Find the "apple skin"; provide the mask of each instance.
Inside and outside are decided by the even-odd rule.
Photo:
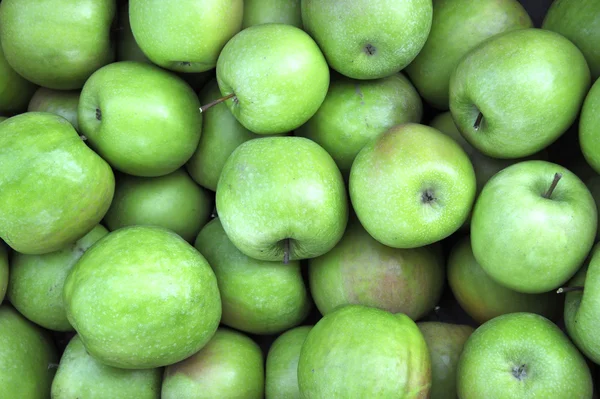
[[[349,191],[353,207],[362,225],[378,242],[394,248],[415,248],[433,243],[447,237],[459,229],[469,216],[476,192],[476,179],[473,167],[466,153],[454,140],[435,129],[424,125],[407,123],[393,127],[367,144],[358,154],[352,166],[349,181]]]
[[[89,398],[104,398],[125,399],[129,398],[144,399],[160,399],[162,370],[158,368],[143,370],[127,370],[107,366],[99,362],[86,352],[85,346],[77,334],[69,342],[61,358],[51,389],[52,399]]]
[[[200,104],[196,94],[185,82],[173,74],[151,65],[128,61],[109,64],[95,72],[88,80],[82,89],[78,111],[79,125],[89,144],[95,150],[117,170],[135,176],[152,177],[165,175],[174,171],[184,165],[194,152],[201,136],[202,116],[199,110]]]
[[[532,160],[518,163],[504,169],[489,180],[478,198],[474,208],[471,224],[471,241],[474,257],[488,275],[502,285],[513,290],[525,293],[543,293],[559,287],[574,275],[587,256],[595,240],[597,225],[597,209],[593,197],[585,185],[576,175],[560,165],[544,161]],[[549,198],[543,198],[553,180],[555,173],[561,173],[562,177]]]
[[[265,381],[265,399],[277,399],[281,398],[292,399],[301,399],[298,383],[298,363],[302,347],[308,334],[313,326],[301,326],[289,330],[280,335],[271,345],[269,349],[266,362]]]
[[[244,11],[242,25],[242,29],[255,25],[270,23],[278,23],[291,25],[299,28],[303,27],[301,12],[301,0],[244,0]]]
[[[344,175],[348,175],[355,157],[367,142],[381,134],[393,126],[409,122],[420,123],[423,109],[421,100],[416,90],[405,76],[398,73],[382,79],[364,81],[341,77],[331,81],[328,93],[323,103],[317,112],[310,120],[295,131],[296,135],[306,137],[316,142],[329,152]]]
[[[346,228],[349,210],[346,191],[342,176],[331,156],[322,148],[311,140],[300,137],[266,137],[248,141],[239,146],[227,160],[218,183],[216,195],[216,206],[223,227],[232,243],[245,255],[259,260],[280,261],[284,258],[285,242],[289,240],[289,260],[313,258],[328,252],[339,242]]]
[[[0,113],[7,114],[15,114],[20,112],[26,110],[28,103],[36,90],[37,86],[25,79],[11,68],[8,63],[0,45]]]
[[[584,358],[577,349],[557,326],[544,317],[529,313],[513,313],[497,317],[480,326],[467,340],[458,364],[457,379],[458,396],[462,399],[489,398],[498,397],[498,392],[502,392],[502,397],[513,398],[543,399],[548,398],[592,398],[592,377]],[[524,365],[523,373],[518,375],[518,369]]]
[[[54,89],[64,90],[79,89],[94,71],[114,60],[115,53],[111,38],[111,25],[115,17],[117,3],[113,0],[81,0],[75,6],[71,0],[30,1],[26,0],[3,0],[0,9],[0,38],[6,59],[15,71],[28,80],[38,85]]]
[[[586,160],[596,173],[600,173],[600,129],[599,125],[600,121],[598,114],[600,111],[600,79],[595,82],[587,95],[581,111],[579,126],[579,137],[581,150]]]
[[[329,84],[329,67],[319,47],[309,35],[300,29],[290,25],[280,24],[263,24],[246,28],[231,39],[224,47],[217,62],[216,77],[223,97],[234,93],[235,97],[225,102],[237,120],[249,130],[258,134],[269,134],[284,133],[295,129],[305,123],[315,114],[325,98]]]
[[[301,0],[301,7],[304,29],[314,38],[322,50],[331,68],[348,77],[356,79],[378,79],[397,73],[410,63],[424,46],[431,29],[433,8],[431,0],[410,0],[406,1],[386,0],[339,0],[335,1]]]
[[[133,61],[142,62],[148,64],[152,64],[152,61],[149,60],[135,40],[129,21],[129,2],[122,4],[117,12],[117,18],[119,26],[119,30],[117,32],[116,45],[117,43],[117,61]]]
[[[48,113],[29,112],[9,118],[0,124],[0,237],[16,251],[26,254],[43,254],[59,250],[75,242],[99,223],[110,206],[114,191],[114,175],[108,164],[84,144],[71,124],[64,118]]]
[[[99,241],[86,252],[71,270],[65,282],[63,293],[68,320],[80,336],[88,352],[97,360],[109,366],[128,369],[145,369],[163,366],[183,360],[200,350],[212,337],[218,326],[221,315],[221,303],[216,278],[205,258],[189,244],[176,234],[163,228],[146,226],[124,227],[110,233]]]
[[[301,350],[298,366],[298,379],[301,396],[306,399],[321,398],[336,399],[341,398],[427,398],[431,387],[431,367],[430,358],[425,340],[417,326],[409,317],[403,314],[393,314],[379,309],[356,305],[348,305],[338,309],[320,319],[308,334]]]
[[[498,283],[487,274],[479,264],[473,255],[470,236],[466,236],[457,242],[451,251],[448,259],[447,274],[450,287],[457,301],[467,314],[480,324],[503,314],[519,312],[527,312],[539,314],[552,320],[557,320],[563,307],[563,296],[557,295],[555,291],[539,294],[527,294],[512,290]]]
[[[239,332],[221,327],[204,348],[190,357],[178,363],[170,365],[165,369],[161,399],[198,398],[196,399],[228,398],[260,399],[264,398],[264,361],[261,349],[253,340]]]
[[[40,87],[33,95],[28,105],[27,112],[47,112],[55,114],[64,118],[71,123],[76,130],[79,130],[77,113],[79,101],[80,91],[76,90],[69,91],[48,89],[49,88]]]
[[[8,252],[6,247],[4,243],[0,240],[0,305],[4,299],[7,290],[9,278],[9,265]]]

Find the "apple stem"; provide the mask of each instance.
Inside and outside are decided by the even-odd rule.
[[[55,363],[49,363],[48,366],[48,370],[53,369],[55,369],[59,367],[59,364]]]
[[[583,291],[585,287],[581,286],[573,286],[571,287],[562,287],[557,289],[556,293],[560,294],[570,292],[579,291]]]
[[[562,174],[560,173],[555,173],[554,178],[548,190],[543,196],[543,197],[548,199],[550,198],[558,183],[562,177]]]
[[[235,96],[235,93],[230,93],[230,94],[215,100],[199,108],[201,113],[205,112],[205,111],[214,106],[231,98]]]
[[[290,259],[290,242],[289,238],[284,240],[284,255],[283,262],[284,264],[288,264]]]
[[[481,123],[483,119],[483,115],[480,111],[477,117],[473,126],[473,127],[475,130],[479,130]]]
[[[85,141],[89,139],[84,135],[80,135],[80,139],[83,141]]]

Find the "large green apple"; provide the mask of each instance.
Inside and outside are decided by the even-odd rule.
[[[131,175],[150,177],[168,174],[183,166],[195,151],[201,134],[202,118],[199,108],[200,104],[196,94],[184,81],[173,74],[151,65],[128,61],[124,61],[108,65],[95,72],[87,81],[81,92],[78,114],[79,125],[89,144],[93,148],[116,169]]]
[[[280,23],[295,26],[299,28],[303,28],[301,12],[301,0],[244,0],[244,11],[243,15],[242,28],[246,28],[255,25],[270,23]]]
[[[408,79],[403,75],[398,73],[382,79],[363,81],[342,77],[332,80],[325,100],[315,115],[306,123],[296,130],[296,134],[306,137],[316,142],[329,152],[342,172],[347,175],[357,154],[367,142],[381,134],[393,126],[409,122],[420,123],[422,115],[422,102],[417,92]]]
[[[301,5],[303,27],[318,43],[331,67],[345,76],[356,79],[375,79],[385,77],[400,71],[412,61],[423,47],[430,32],[433,12],[432,0],[341,0],[333,1],[311,0],[302,0]]]
[[[61,358],[51,389],[52,399],[70,399],[74,398],[97,399],[109,398],[114,399],[160,399],[162,370],[158,368],[143,370],[134,370],[120,369],[105,365],[94,359],[86,350],[80,337],[76,335],[69,342]]]
[[[221,304],[216,278],[205,258],[189,244],[176,234],[163,228],[147,226],[136,226],[123,228],[110,233],[95,244],[86,252],[71,270],[64,284],[64,297],[68,320],[80,336],[87,350],[95,359],[109,366],[131,369],[142,369],[158,367],[181,361],[200,350],[210,339],[218,327],[221,314]]]
[[[252,258],[271,261],[294,260],[316,257],[325,253],[334,247],[343,235],[348,220],[348,204],[344,183],[340,172],[330,155],[314,141],[299,137],[266,137],[248,141],[239,146],[227,160],[218,183],[216,195],[216,205],[223,227],[229,238],[240,251]]]
[[[0,237],[16,251],[27,254],[42,254],[59,250],[75,242],[98,224],[110,206],[114,190],[114,174],[106,162],[86,146],[70,123],[64,118],[48,113],[30,112],[15,116],[0,123]]]
[[[600,84],[600,78],[594,84],[587,95],[581,111],[579,126],[579,137],[581,150],[586,160],[593,169],[600,174]]]
[[[118,28],[116,38],[116,61],[134,61],[152,64],[152,63],[140,48],[136,41],[131,28],[129,13],[129,3],[125,3],[119,7],[117,18],[118,18]]]
[[[9,399],[15,398],[22,399],[45,399],[50,397],[51,384],[56,371],[52,365],[58,362],[57,352],[49,334],[25,318],[9,305],[5,304],[0,307],[0,364],[4,365],[0,369],[0,385],[2,389],[1,397]]]
[[[504,169],[490,179],[482,191],[474,207],[471,225],[471,240],[474,257],[488,275],[499,283],[513,290],[526,293],[543,293],[558,287],[572,277],[585,259],[595,240],[597,224],[597,209],[593,197],[585,185],[576,175],[560,165],[544,161],[533,160],[521,162]]]
[[[460,228],[470,214],[476,191],[476,179],[473,167],[466,153],[454,140],[435,129],[424,125],[409,123],[393,127],[367,144],[358,154],[352,166],[349,182],[350,197],[355,211],[361,223],[374,238],[385,245],[396,248],[414,248],[430,244],[445,238]]]
[[[226,399],[262,399],[264,395],[264,361],[261,349],[253,340],[241,333],[221,327],[204,348],[190,357],[178,363],[170,365],[165,369],[161,399],[178,399],[182,398],[211,399],[215,398]]]
[[[34,94],[29,102],[27,110],[30,112],[49,112],[61,116],[70,122],[76,130],[79,130],[78,123],[78,117],[77,113],[79,101],[80,91],[78,90],[67,91],[63,90],[56,90],[40,87]]]
[[[28,80],[44,87],[65,90],[81,88],[89,76],[96,70],[114,60],[115,53],[111,39],[111,26],[115,17],[117,3],[113,0],[82,0],[75,4],[70,0],[47,0],[41,1],[19,0],[3,0],[0,6],[0,40],[6,59],[13,69]]]
[[[299,261],[293,261],[286,265],[274,262],[253,259],[243,254],[231,243],[222,226],[219,218],[215,218],[202,229],[194,245],[207,260],[215,273],[222,301],[222,316],[221,323],[239,330],[255,334],[272,334],[279,333],[297,325],[306,317],[311,307],[311,301],[304,283]]]
[[[161,67],[182,72],[201,72],[214,68],[220,53],[226,43],[241,30],[244,5],[244,0],[180,0],[174,1],[152,0],[129,0],[129,11],[131,26],[136,42],[148,58]]]
[[[414,322],[404,314],[393,314],[379,309],[356,305],[347,305],[321,318],[308,334],[301,350],[298,366],[298,380],[301,396],[306,399],[326,398],[330,399],[361,398],[427,398],[431,385],[431,363],[425,339]]]
[[[18,113],[25,110],[30,100],[36,89],[36,85],[28,81],[12,69],[8,63],[0,45],[0,113],[7,114],[11,114]]]
[[[465,54],[485,40],[495,35],[513,30],[533,27],[533,23],[522,5],[516,0],[477,1],[467,0],[438,0],[433,2],[433,19],[431,31],[423,48],[415,59],[405,70],[423,98],[429,103],[437,108],[444,110],[449,108],[449,82],[453,70]]]
[[[263,24],[246,28],[231,39],[224,47],[217,62],[216,76],[222,95],[226,97],[233,96],[225,102],[233,114],[247,129],[258,134],[284,133],[297,128],[308,120],[315,114],[325,98],[329,84],[329,67],[319,47],[309,35],[300,29],[287,24]]]
[[[457,377],[458,396],[463,399],[495,398],[499,397],[518,399],[574,398],[590,399],[592,395],[592,379],[590,371],[582,355],[557,326],[542,316],[529,313],[513,313],[494,318],[477,329],[467,340],[458,364]]]
[[[539,29],[522,29],[501,34],[485,41],[465,55],[454,70],[450,82],[450,110],[460,131],[472,145],[486,155],[499,158],[518,158],[533,154],[548,146],[564,133],[576,118],[590,85],[590,73],[585,59],[580,50],[567,39],[556,33]]]

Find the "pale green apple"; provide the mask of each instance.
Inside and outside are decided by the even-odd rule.
[[[325,98],[329,84],[329,67],[319,47],[309,35],[297,27],[283,24],[262,24],[247,28],[232,38],[224,47],[217,62],[216,77],[223,97],[234,96],[225,102],[233,114],[247,129],[258,134],[284,133],[297,128],[308,120],[315,114]]]
[[[363,81],[342,77],[332,80],[325,100],[315,115],[306,123],[296,130],[294,134],[306,137],[316,142],[329,152],[342,172],[347,175],[358,152],[364,147],[367,142],[381,134],[393,126],[409,122],[420,123],[423,109],[419,95],[408,79],[403,75],[399,73],[382,79]]]
[[[5,58],[1,45],[0,47],[0,113],[7,114],[13,114],[26,110],[27,105],[36,89],[36,85],[28,81],[12,69]]]
[[[224,46],[242,27],[242,23],[244,4],[244,0],[180,0],[174,1],[152,0],[129,0],[129,13],[132,32],[138,45],[149,59],[154,63],[165,68],[182,72],[201,72],[214,68],[220,53]]]
[[[187,358],[202,348],[210,339],[218,327],[221,314],[221,304],[216,278],[205,258],[189,244],[176,234],[163,228],[147,226],[124,227],[110,233],[90,248],[71,270],[65,282],[63,293],[68,320],[80,336],[88,353],[100,362],[110,366],[129,369],[145,369],[169,365]]]
[[[301,0],[303,27],[318,43],[331,67],[345,76],[356,79],[375,79],[385,77],[400,71],[410,63],[424,46],[431,29],[433,9],[432,0],[341,0],[333,1],[311,0]]]
[[[31,82],[48,88],[66,90],[81,88],[90,75],[96,70],[114,60],[115,53],[111,38],[112,25],[116,12],[116,2],[112,0],[82,0],[75,3],[70,0],[47,0],[41,1],[19,0],[3,0],[0,6],[0,41],[7,61],[15,71]]]
[[[7,249],[4,243],[0,240],[0,304],[3,302],[7,289],[9,278],[9,261]]]
[[[116,61],[134,61],[152,64],[152,63],[140,48],[136,41],[131,28],[129,13],[129,4],[128,2],[121,5],[118,11],[118,28],[116,36]]]
[[[307,316],[312,304],[303,279],[299,261],[292,261],[287,265],[275,262],[256,260],[245,255],[232,244],[224,231],[219,218],[215,218],[202,229],[195,242],[195,246],[206,259],[215,273],[221,296],[222,308],[221,323],[245,332],[256,334],[273,334],[282,332],[299,324]]]
[[[209,399],[217,398],[222,399],[262,399],[264,395],[264,361],[261,349],[253,340],[241,333],[221,327],[204,348],[185,360],[168,366],[165,371],[162,387],[161,399],[178,399],[182,398]]]
[[[548,146],[566,131],[576,118],[590,85],[590,73],[585,59],[580,50],[567,39],[556,33],[539,29],[521,29],[497,35],[477,46],[463,57],[454,70],[450,82],[450,108],[453,118],[464,137],[476,148],[486,155],[498,158],[518,158],[533,154]]]
[[[348,200],[342,176],[331,156],[317,144],[310,140],[300,137],[266,137],[248,141],[239,146],[227,160],[218,183],[216,195],[216,206],[223,227],[232,243],[243,253],[250,257],[261,260],[280,261],[287,257],[291,260],[310,258],[324,254],[334,247],[343,235],[348,219]]]
[[[75,242],[99,223],[110,206],[114,190],[114,175],[108,164],[84,144],[71,124],[64,118],[48,113],[29,112],[11,118],[0,123],[0,237],[16,251],[26,254],[43,254],[59,250]]]
[[[279,23],[292,25],[302,29],[301,0],[244,0],[244,11],[242,24],[242,28],[246,28],[255,25],[267,23]]]
[[[593,85],[586,97],[585,101],[582,108],[579,124],[579,138],[581,150],[588,164],[598,173],[600,173],[600,84],[600,78]]]
[[[474,207],[471,225],[471,240],[474,257],[488,275],[502,285],[513,290],[526,293],[544,293],[556,288],[572,277],[585,259],[595,240],[597,225],[597,209],[593,197],[585,185],[576,175],[560,165],[544,161],[533,160],[521,162],[504,169],[489,180],[478,198]]]
[[[80,91],[78,90],[67,91],[63,90],[56,90],[40,87],[33,95],[28,105],[27,112],[47,112],[55,114],[64,118],[70,122],[76,130],[79,130],[78,123],[78,117],[77,113],[79,101]]]
[[[454,140],[433,128],[419,124],[409,123],[393,127],[367,144],[358,154],[352,166],[349,182],[350,197],[355,211],[362,225],[378,241],[387,246],[398,248],[416,248],[442,240],[458,230],[469,216],[476,192],[476,179],[473,167],[466,153]]]
[[[577,349],[557,326],[544,317],[529,313],[513,313],[494,318],[478,328],[467,340],[458,364],[457,377],[457,386],[458,396],[462,399],[501,398],[524,399],[571,398],[581,398],[592,399],[592,377],[584,358]]]
[[[88,354],[80,338],[77,334],[69,342],[61,358],[51,389],[52,399],[71,399],[75,398],[96,399],[110,398],[115,399],[160,399],[162,370],[158,368],[143,370],[131,370],[115,368],[101,363]]]
[[[116,169],[131,175],[150,177],[165,175],[183,166],[195,151],[201,135],[202,119],[198,97],[188,84],[173,74],[151,65],[128,61],[123,61],[108,65],[95,72],[88,80],[82,90],[78,111],[78,118],[81,131],[87,138],[90,146],[94,149]]]
[[[518,29],[531,28],[533,24],[524,7],[516,0],[475,1],[469,0],[435,0],[433,4],[433,19],[431,31],[423,48],[418,55],[405,70],[423,98],[434,107],[444,110],[449,109],[449,83],[452,72],[464,55],[486,39],[501,33]]]

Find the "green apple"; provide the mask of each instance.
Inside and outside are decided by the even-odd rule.
[[[56,371],[52,366],[58,362],[57,352],[49,334],[25,318],[9,305],[5,304],[0,307],[0,362],[3,366],[0,370],[0,383],[2,387],[2,398],[37,399],[44,399],[50,397],[51,384]]]
[[[116,61],[134,61],[152,64],[152,63],[140,48],[136,41],[131,28],[129,13],[129,3],[127,2],[120,6],[117,17],[118,19],[118,28],[116,36]]]
[[[375,79],[385,77],[400,71],[410,63],[424,46],[431,29],[433,8],[431,0],[341,0],[333,1],[311,0],[302,0],[301,9],[304,28],[318,43],[331,67],[345,76],[356,79]]]
[[[78,123],[78,117],[77,113],[79,101],[80,91],[76,90],[67,91],[63,90],[56,90],[40,87],[33,95],[28,105],[27,111],[32,112],[49,112],[61,116],[71,123],[76,130],[79,130]]]
[[[231,242],[224,231],[219,218],[215,218],[202,229],[194,245],[207,260],[216,275],[222,302],[222,316],[221,323],[245,332],[256,334],[272,334],[279,333],[297,325],[307,316],[312,304],[303,280],[299,261],[293,261],[284,267],[279,263],[253,259],[240,252]]]
[[[442,240],[458,230],[470,214],[476,191],[476,179],[473,167],[466,153],[454,140],[433,128],[418,124],[408,123],[393,127],[364,146],[353,163],[349,180],[349,191],[353,207],[362,225],[378,241],[387,246],[395,248],[416,248]]]
[[[69,331],[73,329],[67,318],[62,294],[65,280],[69,272],[85,251],[101,238],[108,234],[108,230],[101,225],[97,225],[88,233],[69,247],[58,251],[42,255],[27,255],[16,252],[12,257],[10,267],[10,278],[8,288],[7,297],[16,309],[31,321],[47,329],[58,331]]]
[[[246,28],[231,39],[224,47],[217,62],[216,76],[222,95],[230,98],[225,102],[235,117],[249,130],[258,134],[270,134],[287,132],[301,126],[315,114],[325,98],[329,84],[329,70],[328,65],[319,47],[309,35],[300,29],[287,24],[263,24]]]
[[[542,316],[529,313],[513,313],[494,318],[477,329],[467,340],[458,364],[457,377],[457,386],[458,396],[462,399],[496,398],[501,392],[501,397],[518,399],[575,398],[592,398],[592,379],[590,371],[582,355],[557,326]]]
[[[410,82],[404,75],[398,73],[382,79],[363,81],[342,77],[332,80],[325,100],[315,115],[306,123],[296,130],[295,134],[306,137],[316,142],[331,154],[341,171],[347,175],[358,152],[364,147],[367,142],[383,133],[393,126],[409,122],[420,123],[422,115],[422,102],[417,92]]]
[[[114,367],[130,369],[143,369],[159,367],[180,361],[199,351],[210,339],[218,327],[221,314],[221,304],[216,278],[205,258],[189,244],[176,234],[163,228],[148,226],[135,226],[120,229],[110,233],[90,248],[71,270],[65,282],[63,293],[68,320],[80,336],[89,354],[102,363]]]
[[[7,249],[4,243],[0,240],[0,305],[3,302],[7,289],[9,278],[9,261]]]
[[[86,350],[80,337],[76,335],[69,342],[63,354],[54,379],[52,383],[51,391],[53,399],[70,399],[75,398],[98,399],[108,398],[117,399],[160,399],[162,370],[158,368],[143,370],[130,370],[116,368],[104,365],[93,358]]]
[[[438,0],[433,2],[433,19],[431,31],[423,48],[411,64],[407,67],[406,71],[424,99],[434,107],[444,110],[449,109],[449,82],[453,70],[465,54],[487,39],[498,34],[518,29],[532,28],[533,24],[524,7],[516,0],[477,1],[467,0]]]
[[[264,361],[261,349],[253,340],[241,333],[221,327],[204,348],[190,357],[178,363],[170,365],[165,370],[162,388],[162,399],[194,398],[198,399],[207,398],[235,399],[239,398],[250,399],[262,399],[264,395]]]
[[[592,79],[597,79],[600,75],[600,50],[597,45],[600,38],[600,4],[595,0],[555,0],[549,8],[543,21],[542,28],[559,33],[574,43],[582,52],[585,57],[590,68]]]
[[[115,53],[111,39],[111,26],[115,17],[117,3],[113,0],[83,0],[74,5],[71,0],[50,0],[40,1],[18,0],[3,0],[0,9],[0,41],[7,61],[15,71],[31,82],[48,88],[66,90],[81,88],[90,75],[96,70],[114,60]]]
[[[13,114],[26,110],[27,105],[36,89],[36,85],[28,81],[12,69],[5,58],[1,45],[0,48],[0,113]]]
[[[563,298],[553,291],[539,294],[530,294],[518,292],[504,286],[497,282],[485,272],[473,255],[470,236],[461,239],[453,246],[448,259],[447,273],[449,285],[457,301],[467,314],[480,324],[503,314],[519,312],[527,312],[539,314],[553,320],[558,319],[559,314],[563,307]]]
[[[303,137],[267,137],[248,141],[242,144],[231,154],[223,168],[216,191],[216,206],[224,229],[232,243],[245,255],[259,260],[278,261],[296,260],[316,257],[331,250],[342,237],[348,220],[348,202],[344,183],[340,172],[330,155],[316,143]]]
[[[110,206],[114,190],[114,175],[108,164],[84,144],[71,124],[64,118],[48,113],[29,112],[11,118],[0,123],[0,237],[16,251],[26,254],[43,254],[59,250],[75,242],[99,223]]]
[[[430,394],[430,399],[448,399],[457,398],[456,390],[456,373],[457,365],[465,343],[474,330],[471,326],[436,322],[423,322],[417,324],[427,344],[429,351],[431,362],[431,366],[432,382]]]
[[[597,223],[597,209],[593,197],[585,185],[576,175],[560,165],[544,161],[533,160],[521,162],[504,169],[489,180],[479,196],[474,208],[471,224],[471,241],[474,257],[488,275],[498,283],[513,290],[525,293],[543,293],[559,287],[575,274],[592,247],[596,235]]]
[[[404,314],[392,314],[383,310],[359,305],[349,305],[340,308],[322,318],[308,334],[301,350],[298,366],[298,380],[301,396],[306,399],[321,398],[335,399],[340,398],[423,398],[428,397],[431,385],[431,363],[425,339],[414,322]]]
[[[281,398],[292,399],[301,399],[298,383],[298,363],[302,347],[308,334],[313,326],[301,326],[289,330],[282,334],[274,340],[269,349],[266,361],[265,382],[265,399],[277,399]]]
[[[582,108],[579,124],[579,138],[581,150],[588,164],[598,173],[600,173],[600,126],[600,118],[598,115],[600,111],[600,78],[593,85],[586,97],[585,101]]]
[[[338,307],[349,304],[357,304],[379,308],[394,313],[404,313],[412,319],[417,320],[432,310],[440,299],[445,281],[445,269],[443,261],[437,252],[437,248],[425,247],[406,249],[390,248],[377,241],[353,218],[349,224],[341,241],[330,251],[319,257],[309,260],[309,278],[311,294],[321,314],[326,315]]]
[[[194,152],[198,144],[201,133],[202,117],[199,110],[200,104],[196,94],[185,82],[173,74],[151,65],[128,61],[109,64],[95,72],[87,81],[81,92],[78,114],[79,125],[89,144],[94,149],[116,169],[131,175],[150,177],[165,175],[174,171],[184,165]]]
[[[139,177],[122,174],[117,176],[114,198],[104,220],[109,230],[116,230],[122,227],[138,225],[152,225],[166,228],[173,231],[190,243],[194,240],[202,227],[208,222],[213,208],[213,196],[206,190],[198,186],[182,168],[170,174],[158,177]]]
[[[201,72],[214,68],[220,52],[224,46],[242,28],[242,23],[244,4],[244,0],[180,0],[174,1],[152,0],[129,0],[129,12],[131,27],[136,42],[149,59],[154,63],[164,68],[182,72]]]
[[[518,158],[533,154],[548,146],[564,133],[576,118],[590,85],[590,73],[585,59],[580,50],[567,39],[556,33],[539,29],[520,29],[497,35],[485,41],[465,55],[455,68],[450,80],[450,110],[459,129],[469,143],[486,155],[498,158]]]
[[[242,28],[246,28],[255,25],[270,23],[278,23],[291,25],[299,28],[303,28],[301,12],[301,0],[244,0],[244,11],[243,15]]]

